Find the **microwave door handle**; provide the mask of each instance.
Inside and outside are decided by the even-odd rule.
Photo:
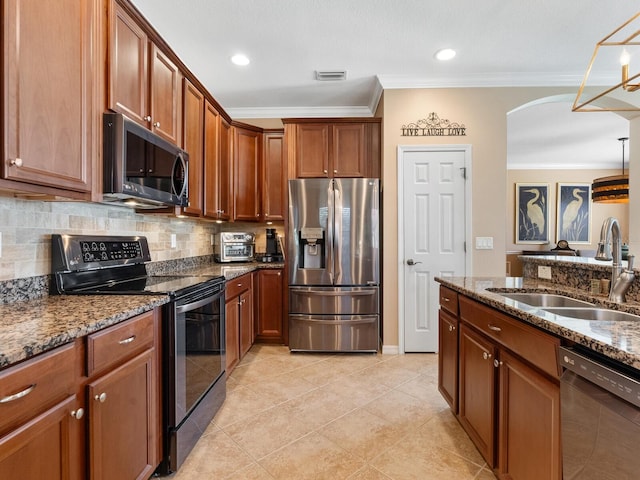
[[[175,194],[181,199],[186,193],[188,182],[188,165],[184,158],[182,154],[178,154],[175,159],[172,169],[172,189]],[[180,164],[184,173],[184,180],[180,192],[177,192],[176,183],[176,170]]]

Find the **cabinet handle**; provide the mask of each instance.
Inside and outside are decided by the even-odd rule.
[[[72,417],[78,420],[80,420],[84,415],[84,409],[82,408],[80,408],[76,410],[73,410],[70,414]]]
[[[129,337],[118,342],[120,345],[124,345],[130,343],[134,341],[136,337],[136,335],[133,335]]]
[[[20,392],[10,395],[6,396],[0,399],[0,403],[8,403],[19,399],[31,393],[35,388],[37,384],[32,384]]]
[[[150,115],[146,115],[148,116],[143,117],[144,120],[148,122],[152,121],[151,120],[151,116]]]
[[[98,395],[95,395],[95,400],[101,402],[99,403],[103,403],[106,401],[107,395],[105,392],[102,393]]]
[[[449,325],[449,331],[451,332],[456,330],[456,327],[452,325]]]
[[[499,327],[495,326],[491,324],[488,324],[488,328],[493,331],[497,332],[501,332],[502,329]]]
[[[22,167],[23,165],[23,160],[20,158],[15,158],[10,161],[10,165],[17,167]]]
[[[154,122],[153,125],[154,127],[159,128],[160,126],[160,122]]]
[[[494,367],[496,367],[496,368],[504,364],[502,363],[504,362],[500,361],[496,360],[498,359],[494,359]]]
[[[483,352],[483,359],[487,360],[491,358],[492,356],[493,355],[487,352]]]
[[[449,301],[450,303],[450,299],[445,297],[444,296],[441,300],[448,303]]]

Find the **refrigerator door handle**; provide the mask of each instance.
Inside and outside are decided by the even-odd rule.
[[[327,218],[326,259],[325,267],[328,273],[330,282],[332,284],[336,282],[335,272],[334,249],[335,227],[334,223],[335,219],[335,215],[334,211],[335,203],[333,184],[333,180],[329,180],[327,192]]]
[[[343,194],[340,182],[336,180],[333,180],[334,216],[333,221],[334,233],[332,240],[334,245],[333,256],[333,270],[335,274],[334,284],[342,282],[342,274],[341,263],[343,235],[342,229],[343,215]]]

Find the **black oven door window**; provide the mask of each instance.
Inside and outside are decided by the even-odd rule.
[[[224,323],[224,297],[220,295],[211,296],[211,301],[203,306],[176,314],[176,370],[175,374],[176,386],[176,419],[178,424],[224,372],[224,350],[225,346]]]

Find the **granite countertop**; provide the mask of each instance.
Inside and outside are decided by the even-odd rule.
[[[75,339],[120,322],[168,302],[170,297],[163,295],[74,295],[47,296],[41,298],[19,301],[0,305],[0,369],[8,366],[75,340]],[[248,262],[240,264],[208,264],[195,267],[163,272],[167,274],[206,276],[224,276],[227,281],[258,269],[276,269],[284,267],[284,263],[270,263]]]
[[[535,307],[503,297],[497,292],[520,291],[533,291],[562,294],[591,302],[603,307],[640,315],[640,303],[634,302],[620,304],[610,303],[605,295],[592,296],[583,290],[569,288],[558,285],[541,284],[535,279],[525,279],[518,277],[495,278],[491,277],[457,277],[445,278],[439,277],[435,280],[445,286],[517,318],[541,328],[562,338],[575,342],[629,366],[640,370],[640,322],[628,321],[595,321],[574,319],[546,312],[539,307]]]
[[[118,323],[168,302],[170,297],[163,295],[65,295],[61,296],[47,296],[43,298],[0,305],[0,369],[7,366],[73,341],[77,338]]]

